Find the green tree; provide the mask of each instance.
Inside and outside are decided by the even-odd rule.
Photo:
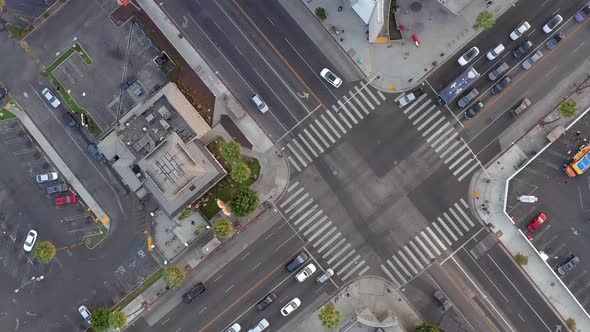
[[[259,204],[259,199],[256,192],[247,187],[242,187],[237,190],[233,195],[231,200],[229,204],[233,212],[236,216],[243,217],[248,215],[254,211]]]
[[[320,310],[319,317],[323,326],[327,328],[336,328],[340,323],[341,316],[341,312],[337,310],[334,304],[328,303]]]
[[[42,263],[47,263],[51,261],[56,255],[56,249],[54,245],[50,242],[48,241],[42,241],[38,243],[37,243],[34,250],[35,250],[35,257]]]
[[[241,150],[242,148],[240,144],[234,141],[229,142],[225,143],[221,146],[220,152],[224,160],[231,164],[235,163],[241,160]]]
[[[117,310],[112,312],[111,311],[109,318],[109,326],[112,328],[119,329],[124,327],[127,323],[127,316],[124,312]]]
[[[231,221],[227,219],[219,219],[213,223],[213,231],[215,235],[223,238],[227,238],[233,234],[233,225]]]
[[[318,7],[315,9],[315,13],[318,18],[321,22],[325,21],[327,18],[327,13],[324,7]]]
[[[477,16],[476,21],[477,25],[481,28],[485,30],[489,29],[493,27],[495,23],[495,20],[492,13],[488,11],[483,11]]]
[[[168,265],[165,269],[163,273],[163,275],[164,279],[169,286],[173,287],[182,285],[185,279],[186,274],[184,270],[180,267],[176,265]]]
[[[108,329],[110,326],[109,321],[110,315],[111,313],[109,309],[100,307],[102,308],[98,308],[92,313],[91,320],[91,325],[94,330],[98,331],[102,331]]]
[[[576,321],[572,318],[571,317],[566,320],[566,324],[569,330],[573,332],[576,332],[577,330]]]
[[[517,253],[514,257],[515,260],[518,265],[523,266],[528,264],[528,256],[524,255],[520,253]]]
[[[247,164],[243,162],[237,162],[232,165],[231,173],[230,175],[232,180],[238,183],[242,183],[251,177],[251,171]]]
[[[439,326],[433,324],[425,323],[427,322],[422,322],[415,328],[415,332],[440,332],[441,330]]]
[[[561,115],[567,118],[574,117],[578,111],[578,108],[576,103],[571,99],[566,99],[568,100],[563,101],[560,106],[560,111]]]

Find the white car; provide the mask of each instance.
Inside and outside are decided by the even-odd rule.
[[[478,48],[476,47],[472,47],[466,52],[458,59],[458,63],[462,66],[464,66],[466,65],[476,57],[479,53],[480,52]]]
[[[551,33],[558,25],[562,23],[563,19],[560,15],[556,15],[548,21],[543,27],[543,31],[547,34]]]
[[[250,328],[248,332],[260,332],[264,330],[269,327],[269,323],[266,319],[262,319],[255,324],[255,325]]]
[[[231,327],[224,331],[227,332],[239,332],[241,331],[241,327],[240,324],[236,323],[234,323]]]
[[[87,324],[91,324],[91,313],[87,308],[86,306],[82,305],[77,309],[82,317]]]
[[[49,173],[45,173],[36,175],[36,180],[38,184],[49,182],[56,180],[57,180],[58,176],[57,172],[47,172]]]
[[[516,40],[522,36],[525,32],[531,28],[530,24],[526,21],[524,21],[516,27],[514,31],[510,34],[510,38],[513,40]]]
[[[486,54],[487,59],[490,60],[494,60],[498,55],[502,53],[505,49],[504,45],[500,43],[492,49]]]
[[[26,252],[30,252],[33,248],[37,238],[37,232],[34,230],[30,230],[28,233],[23,245],[23,247]]]
[[[258,94],[256,94],[251,97],[252,102],[256,105],[256,106],[261,113],[265,113],[269,111],[269,108]]]
[[[281,309],[281,313],[283,316],[287,316],[294,311],[301,305],[301,301],[297,298],[293,298],[290,302]]]
[[[309,278],[312,274],[316,272],[317,270],[316,266],[312,263],[310,263],[296,275],[296,279],[298,282],[302,282]]]
[[[60,106],[60,102],[51,92],[48,88],[44,88],[41,93],[51,105],[55,108],[59,107]]]
[[[332,85],[337,88],[342,84],[342,80],[327,68],[323,68],[320,73],[320,76],[330,83]]]

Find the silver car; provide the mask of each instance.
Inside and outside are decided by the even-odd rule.
[[[36,179],[37,183],[42,184],[40,183],[50,182],[56,180],[57,180],[58,176],[57,172],[47,172],[49,173],[44,173],[36,175]]]
[[[458,101],[458,106],[462,108],[466,107],[473,99],[479,95],[479,91],[478,90],[474,88],[468,93],[464,96]]]
[[[48,88],[44,88],[41,93],[50,104],[55,108],[59,107],[60,106],[60,102],[51,92]]]
[[[529,69],[543,57],[543,53],[539,50],[536,51],[538,52],[536,52],[522,63],[522,67],[526,70],[528,70]]]

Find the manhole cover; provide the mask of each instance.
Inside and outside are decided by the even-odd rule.
[[[419,2],[414,2],[410,5],[410,9],[414,12],[419,12],[422,8],[422,4]]]

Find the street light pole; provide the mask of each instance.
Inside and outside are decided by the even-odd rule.
[[[27,285],[34,282],[38,282],[44,279],[44,276],[42,275],[38,277],[33,276],[30,280],[18,288],[13,291],[16,293],[18,293],[20,290],[21,289]]]

